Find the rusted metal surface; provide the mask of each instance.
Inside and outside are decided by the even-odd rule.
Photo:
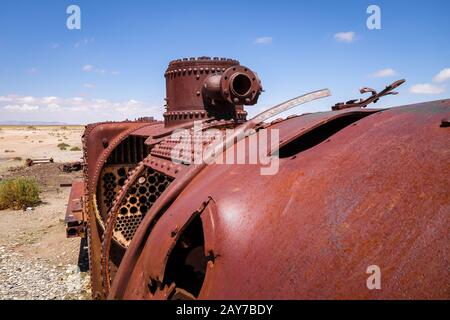
[[[66,234],[68,238],[77,237],[85,237],[85,219],[82,208],[83,199],[84,191],[84,182],[81,180],[76,180],[72,182],[72,186],[67,207],[65,219],[66,227]]]
[[[205,155],[204,163],[193,165],[180,177],[176,181],[174,185],[170,186],[163,196],[158,198],[151,206],[146,206],[148,209],[148,215],[154,220],[162,214],[162,210],[186,187],[189,182],[204,169],[209,159],[213,159],[215,154],[226,146],[234,142],[238,142],[240,138],[244,137],[244,131],[255,127],[261,122],[280,112],[285,111],[292,107],[331,95],[327,89],[321,91],[313,92],[287,101],[268,110],[259,114],[254,118],[238,127],[233,135],[228,137],[222,142],[212,145],[211,149],[213,153]],[[113,231],[116,226],[116,220],[120,215],[119,210],[125,206],[124,198],[129,190],[125,188],[116,200],[115,204],[109,214],[109,220],[105,232],[103,247],[102,271],[105,295],[109,294],[110,279],[110,248]],[[161,156],[168,159],[170,154],[173,161],[178,160],[190,164],[192,163],[193,153],[181,158],[172,156],[171,147],[179,141],[171,141],[169,138],[168,145],[160,148],[160,152],[152,155]],[[146,163],[142,162],[129,178],[129,183],[136,183],[136,178],[147,180],[143,174]],[[207,145],[211,142],[207,140],[205,141],[199,141],[203,146]],[[192,130],[186,134],[194,137],[196,136]]]
[[[241,66],[238,60],[223,58],[198,57],[200,58],[187,58],[171,61],[165,73],[166,81],[166,110],[164,117],[166,126],[172,126],[196,120],[203,120],[212,118],[219,119],[234,119],[238,121],[245,121],[247,113],[242,106],[255,104],[262,90],[261,83],[257,75],[247,67]]]
[[[154,127],[156,131],[162,123],[149,119],[142,119],[138,121],[108,122],[92,124],[87,126],[83,135],[83,151],[84,167],[83,165],[84,185],[83,212],[86,219],[86,231],[88,239],[88,246],[89,254],[92,292],[95,299],[104,299],[100,264],[101,252],[101,244],[104,226],[104,219],[106,219],[106,213],[99,212],[101,209],[97,202],[97,191],[99,184],[99,179],[103,170],[111,155],[115,153],[114,151],[120,155],[125,155],[124,150],[117,150],[123,141],[127,139],[134,132],[139,129],[148,128]],[[114,159],[122,159],[122,156],[118,156]],[[137,164],[127,163],[131,167]],[[135,151],[132,152],[136,155]]]
[[[174,245],[173,231],[184,227],[205,201],[212,198],[217,208],[209,225],[202,217],[205,234],[214,234],[213,246],[205,244],[216,258],[213,263],[209,262],[199,298],[209,299],[304,298],[311,299],[376,298],[448,298],[448,255],[449,251],[448,214],[450,208],[448,151],[450,147],[449,135],[438,127],[442,117],[450,115],[450,101],[445,101],[391,109],[368,116],[334,135],[329,140],[294,157],[282,160],[277,176],[263,177],[255,166],[234,166],[212,165],[207,167],[182,193],[159,219],[148,236],[144,236],[147,218],[143,221],[135,236],[136,243],[130,245],[112,287],[110,298],[153,298],[148,284],[153,281],[158,284],[156,291],[165,289],[164,277],[167,260]],[[383,269],[383,290],[371,291],[366,288],[366,268],[374,263]],[[281,122],[276,125],[282,132],[285,124]]]
[[[100,123],[88,126],[85,131],[84,136],[84,144],[87,154],[84,156],[87,170],[87,176],[89,179],[88,185],[89,187],[88,192],[94,192],[97,186],[98,178],[103,164],[109,156],[122,141],[129,136],[136,130],[148,127],[158,126],[159,124],[155,122],[145,123],[147,122],[124,122],[114,123]]]
[[[93,297],[99,299],[343,299],[449,298],[448,278],[450,190],[449,137],[450,99],[389,109],[368,109],[364,108],[403,83],[399,80],[378,93],[369,88],[363,88],[360,93],[371,92],[371,98],[334,106],[333,111],[290,116],[264,122],[295,105],[329,95],[329,91],[321,91],[289,100],[247,121],[243,106],[257,103],[262,86],[255,72],[231,59],[201,57],[171,61],[165,74],[167,89],[164,124],[145,117],[139,120],[88,125],[83,138],[84,176],[81,207],[88,239]],[[171,135],[179,129],[183,129],[193,145],[197,133],[215,129],[225,138],[225,129],[235,129],[235,133],[218,144],[206,139],[202,147],[213,146],[204,156],[214,159],[216,149],[234,148],[241,138],[247,143],[250,138],[239,134],[246,129],[278,130],[278,147],[268,140],[268,156],[279,155],[279,171],[274,175],[260,175],[261,164],[227,165],[194,163],[194,152],[184,155],[173,153],[180,140]],[[383,290],[367,290],[367,268],[370,264],[381,266]],[[245,155],[245,164],[249,159],[250,148]],[[74,186],[72,192],[80,192],[80,187]],[[194,121],[200,121],[199,127],[193,127]]]

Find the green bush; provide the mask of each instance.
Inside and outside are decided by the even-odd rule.
[[[71,145],[69,145],[65,143],[60,143],[56,146],[61,150],[65,150]]]
[[[0,210],[9,208],[18,210],[25,206],[34,206],[40,203],[38,183],[33,178],[19,177],[21,178],[11,179],[0,181]]]

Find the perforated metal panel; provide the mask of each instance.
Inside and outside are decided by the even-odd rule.
[[[106,216],[111,208],[113,202],[121,188],[124,184],[128,174],[128,172],[135,166],[131,165],[112,165],[104,167],[104,168],[101,174],[99,186],[100,188],[98,191],[97,195],[99,210],[101,214],[103,221],[106,221]]]
[[[144,172],[133,184],[129,189],[128,192],[119,209],[119,213],[115,227],[114,235],[117,240],[124,245],[127,246],[133,237],[138,226],[149,209],[161,194],[167,187],[173,179],[166,175],[158,172],[148,167]]]
[[[136,166],[138,162],[143,160],[147,155],[149,151],[147,146],[145,144],[145,138],[133,136],[129,136],[120,143],[113,151],[108,158],[104,166],[100,175],[100,179],[98,184],[97,197],[98,201],[97,206],[103,221],[106,222],[108,214],[111,208],[113,202],[121,188],[124,184],[130,170]]]

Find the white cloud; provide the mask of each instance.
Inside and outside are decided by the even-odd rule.
[[[255,44],[267,45],[272,43],[273,39],[272,37],[267,37],[268,36],[264,37],[260,37],[255,40],[254,43]]]
[[[82,69],[84,72],[92,72],[100,74],[105,74],[118,75],[119,73],[119,72],[115,70],[111,71],[111,72],[105,69],[97,68],[90,64],[87,64],[83,66]]]
[[[372,77],[391,77],[396,75],[397,74],[395,70],[391,68],[385,68],[387,69],[382,69],[375,72],[376,73],[371,74]]]
[[[0,96],[0,102],[11,102],[13,99],[11,96]]]
[[[50,45],[50,46],[52,49],[56,49],[59,48],[59,44],[54,42],[53,41]]]
[[[0,96],[0,105],[2,104],[1,102],[6,102],[11,105],[15,105],[32,104],[39,104],[39,100],[32,96],[26,96],[12,95],[9,95],[5,96]]]
[[[335,40],[336,40],[340,42],[345,42],[350,43],[354,41],[355,37],[355,32],[351,31],[347,32],[340,32],[335,34],[334,36]]]
[[[89,72],[95,69],[94,68],[92,65],[88,64],[86,66],[85,64],[82,68],[82,70],[86,72]]]
[[[58,100],[58,98],[54,96],[49,96],[47,97],[43,97],[42,100],[44,104],[49,104],[57,100]]]
[[[418,84],[414,85],[410,88],[410,92],[414,94],[440,94],[444,92],[446,90],[442,87],[431,84],[425,83],[423,84]]]
[[[6,105],[4,108],[5,110],[13,112],[25,112],[34,111],[39,109],[39,106],[35,105],[21,104],[23,105],[14,104],[12,105]]]
[[[58,104],[54,103],[51,103],[47,105],[46,110],[46,111],[53,112],[57,112],[61,110],[61,108]]]
[[[28,103],[33,103],[37,100],[34,97],[30,96],[26,96],[22,98],[23,102]]]
[[[447,81],[449,78],[450,80],[450,68],[446,68],[442,70],[433,78],[433,81],[437,83],[441,83]]]
[[[41,111],[47,112],[58,113],[63,117],[70,118],[70,114],[79,113],[89,115],[96,115],[99,119],[106,118],[110,119],[113,116],[122,118],[148,115],[161,107],[149,106],[142,102],[133,99],[117,102],[104,99],[76,97],[68,98],[62,98],[53,96],[41,97],[10,95],[5,96],[0,96],[0,112],[3,110],[12,113],[21,113]]]

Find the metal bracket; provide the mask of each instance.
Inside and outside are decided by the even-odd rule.
[[[370,97],[366,99],[359,99],[350,100],[345,103],[336,103],[333,107],[332,105],[332,110],[342,110],[342,109],[358,107],[362,108],[366,107],[369,103],[375,103],[382,97],[388,95],[395,95],[399,93],[391,90],[393,90],[401,85],[407,80],[401,79],[389,85],[384,89],[378,93],[373,89],[368,87],[364,87],[359,90],[361,94],[367,93],[371,93]]]

